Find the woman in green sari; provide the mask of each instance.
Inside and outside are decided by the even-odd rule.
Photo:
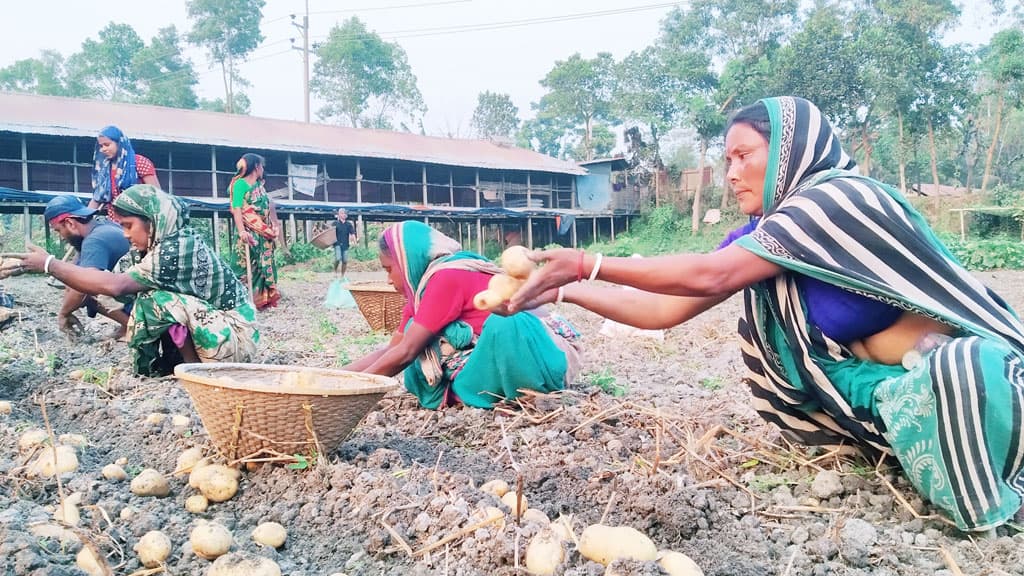
[[[472,407],[491,408],[499,402],[516,398],[524,389],[545,392],[561,390],[575,379],[579,366],[578,334],[566,320],[545,310],[528,311],[503,317],[473,307],[473,295],[487,288],[491,276],[502,271],[480,255],[462,250],[458,242],[420,222],[408,221],[389,226],[380,237],[380,260],[392,285],[408,298],[401,326],[387,346],[349,365],[346,369],[392,376],[404,371],[404,386],[427,408],[435,409],[462,403]]]
[[[727,179],[750,223],[733,233],[714,254],[682,254],[642,259],[604,258],[570,250],[544,251],[533,258],[546,263],[510,302],[510,310],[552,300],[558,289],[565,299],[620,322],[643,328],[667,328],[684,322],[743,290],[746,311],[738,326],[754,408],[791,439],[806,444],[856,448],[868,454],[894,456],[915,488],[964,530],[985,531],[1011,520],[1021,507],[1024,484],[1024,328],[1013,310],[958,263],[917,211],[892,187],[860,175],[820,110],[800,97],[765,98],[735,114],[726,133]],[[586,276],[640,288],[631,292],[571,283]]]
[[[263,179],[265,160],[261,155],[247,153],[238,161],[236,174],[229,184],[230,208],[239,236],[238,254],[242,274],[251,290],[254,304],[257,310],[276,307],[281,295],[277,287],[277,275],[274,257],[275,242],[280,230],[275,224],[277,220],[273,205],[264,188]]]
[[[253,358],[259,336],[255,326],[255,312],[243,287],[228,267],[188,224],[188,210],[182,201],[150,185],[135,185],[122,192],[113,204],[137,262],[123,273],[83,268],[57,259],[36,247],[23,258],[27,270],[47,272],[79,292],[92,295],[100,294],[117,297],[134,293],[135,297],[128,328],[129,346],[132,351],[134,372],[143,375],[163,375],[171,373],[176,364],[182,362],[247,362]]]

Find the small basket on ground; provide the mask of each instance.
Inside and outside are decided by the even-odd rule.
[[[389,284],[376,282],[349,283],[344,287],[350,291],[360,311],[372,330],[392,332],[397,330],[401,321],[403,309],[406,303],[405,296],[399,293]]]
[[[336,241],[336,234],[335,227],[332,225],[318,233],[311,239],[311,243],[318,248],[323,249],[327,249],[333,246]]]
[[[290,456],[328,453],[335,450],[385,394],[399,387],[398,381],[388,377],[339,370],[290,366],[232,363],[195,363],[176,366],[175,375],[189,394],[214,445],[231,461],[253,459],[258,457],[285,458]]]

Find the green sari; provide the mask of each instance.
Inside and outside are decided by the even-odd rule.
[[[254,357],[259,334],[255,326],[255,312],[243,287],[229,268],[188,224],[188,209],[180,200],[149,185],[137,185],[126,189],[113,203],[119,212],[146,218],[151,224],[149,248],[139,261],[126,272],[145,289],[136,296],[128,328],[135,373],[146,375],[168,374],[173,367],[177,352],[166,340],[180,334],[181,326],[191,335],[197,354],[202,361],[247,362]]]
[[[753,232],[735,243],[786,270],[783,274],[748,288],[739,330],[756,410],[796,442],[830,446],[851,444],[873,453],[895,456],[916,490],[951,517],[962,530],[985,530],[1002,524],[1020,510],[1024,489],[1024,328],[1011,308],[962,267],[908,202],[893,188],[859,174],[819,110],[804,99],[787,97],[763,100],[771,122],[769,157],[763,195],[764,215]],[[862,360],[810,322],[804,297],[797,280],[801,274],[939,321],[954,328],[954,337],[922,351],[920,360],[906,368]]]
[[[492,314],[488,317],[479,336],[475,335],[470,325],[458,319],[444,328],[413,363],[405,369],[403,378],[406,389],[418,398],[422,406],[433,410],[460,402],[477,408],[493,408],[495,404],[518,397],[523,389],[547,393],[560,390],[573,381],[579,370],[578,334],[568,322],[556,315],[538,311],[526,311],[506,317]],[[432,276],[441,270],[452,269],[467,270],[490,274],[501,273],[500,269],[481,256],[461,249],[456,241],[420,222],[408,221],[390,226],[383,234],[396,264],[400,266],[405,280],[406,296],[415,311],[433,304],[421,299]]]

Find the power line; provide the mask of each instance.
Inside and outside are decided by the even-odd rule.
[[[341,10],[318,11],[308,13],[312,15],[361,12],[382,11],[402,9],[419,8],[453,4],[469,3],[473,0],[443,0],[441,1],[383,6],[374,6]],[[287,18],[297,16],[295,13],[286,15],[267,20],[263,23],[268,24],[283,20]]]

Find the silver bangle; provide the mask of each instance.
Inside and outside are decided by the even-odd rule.
[[[49,274],[49,265],[54,258],[55,257],[51,254],[47,256],[47,257],[44,264],[44,272],[45,274]]]
[[[557,293],[556,298],[554,302],[556,304],[560,304],[563,302],[564,298],[564,286],[560,286],[557,290]]]

